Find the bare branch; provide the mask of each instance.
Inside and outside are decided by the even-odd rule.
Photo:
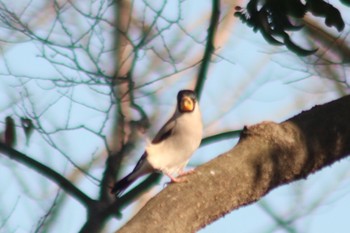
[[[195,91],[197,95],[199,99],[207,76],[207,72],[211,61],[211,56],[215,49],[214,44],[214,40],[217,29],[218,23],[219,23],[220,11],[220,0],[212,0],[212,12],[209,29],[208,30],[208,36],[206,44],[205,53],[204,51],[203,61],[199,70],[199,72],[195,89]]]
[[[5,145],[4,143],[0,142],[0,152],[8,157],[17,161],[25,165],[42,174],[46,177],[54,182],[65,191],[80,202],[86,207],[90,206],[95,202],[93,200],[75,186],[69,181],[58,173],[47,166],[31,158],[24,154]]]

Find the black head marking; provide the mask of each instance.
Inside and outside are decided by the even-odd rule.
[[[193,101],[194,107],[192,111],[196,108],[195,107],[197,100],[195,92],[191,90],[183,90],[179,91],[179,92],[177,96],[177,106],[179,111],[182,112],[184,112],[181,109],[181,105],[180,107],[181,102],[184,97],[188,97]]]

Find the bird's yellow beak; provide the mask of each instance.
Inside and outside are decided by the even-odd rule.
[[[181,111],[186,112],[188,112],[193,111],[194,107],[194,103],[192,99],[189,97],[186,96],[182,98],[180,106]]]

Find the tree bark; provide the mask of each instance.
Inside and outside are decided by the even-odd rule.
[[[226,153],[197,168],[195,173],[188,176],[188,182],[171,184],[151,200],[123,227],[118,231],[119,233],[146,232],[160,233],[171,232],[194,232],[230,212],[240,207],[257,201],[274,188],[306,177],[310,174],[339,160],[349,154],[350,150],[350,95],[326,104],[314,107],[282,123],[264,122],[244,129],[236,146]]]

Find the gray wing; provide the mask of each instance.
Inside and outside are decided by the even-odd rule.
[[[155,143],[160,143],[162,141],[166,139],[171,135],[174,128],[176,124],[176,122],[174,118],[171,118],[160,130],[152,141],[152,143],[157,144]]]

